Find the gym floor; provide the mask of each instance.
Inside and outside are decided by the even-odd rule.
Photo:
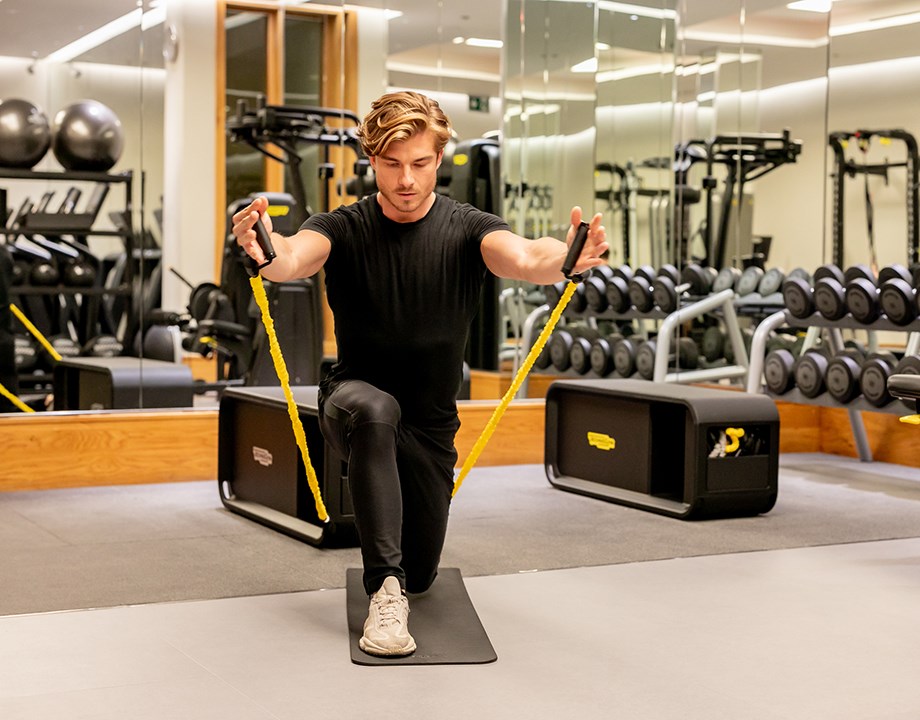
[[[252,575],[283,547],[221,508],[211,483],[118,489],[0,495],[0,537],[8,550],[0,564],[9,596],[35,592],[35,607],[58,596],[64,612],[6,611],[0,619],[0,716],[7,720],[43,720],[47,718],[279,720],[323,716],[348,718],[395,713],[405,717],[452,718],[808,719],[911,720],[920,716],[916,679],[920,671],[920,472],[902,467],[823,456],[785,456],[781,461],[780,498],[772,513],[756,518],[688,523],[550,489],[538,466],[476,469],[466,481],[453,516],[444,564],[462,568],[470,596],[500,658],[493,664],[460,666],[362,667],[349,662],[343,573],[328,568],[329,588],[266,593],[211,590],[211,598],[143,602],[160,596],[141,588],[133,601],[107,606],[81,604],[67,587],[81,572],[16,573],[15,559],[39,558],[37,527],[66,546],[82,546],[104,557],[119,531],[142,565],[147,557],[135,514],[144,505],[158,534],[172,540],[189,535],[188,517],[176,517],[175,537],[160,515],[150,497],[166,493],[220,522],[240,523],[237,545],[247,542]],[[82,568],[83,585],[110,585],[109,594],[158,570],[95,567],[88,552]],[[324,551],[289,541],[301,560],[355,565],[355,551]],[[534,549],[523,557],[513,541]],[[550,506],[560,522],[546,521]]]

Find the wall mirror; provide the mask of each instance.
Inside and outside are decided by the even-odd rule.
[[[916,132],[918,95],[916,39],[920,8],[917,0],[852,0],[789,2],[770,0],[637,0],[630,2],[543,0],[509,0],[498,10],[493,4],[364,0],[357,4],[330,2],[321,7],[341,17],[342,51],[356,53],[358,79],[349,87],[344,74],[327,68],[340,102],[363,114],[372,99],[388,88],[415,88],[436,96],[454,120],[458,142],[500,136],[500,208],[514,228],[527,236],[564,233],[569,208],[576,203],[603,212],[612,243],[610,263],[658,264],[706,258],[714,264],[741,264],[759,250],[768,266],[813,269],[823,262],[886,264],[917,261]],[[55,253],[92,255],[106,275],[119,265],[146,279],[156,270],[162,277],[161,307],[183,311],[192,290],[169,269],[173,268],[194,286],[214,278],[214,251],[190,252],[202,242],[210,248],[226,229],[213,204],[185,195],[164,218],[163,199],[170,191],[163,164],[182,129],[164,120],[170,63],[191,50],[180,26],[164,21],[166,6],[153,0],[78,1],[62,5],[24,0],[5,0],[0,6],[2,96],[30,100],[51,121],[58,110],[81,99],[96,99],[118,115],[125,143],[109,174],[131,173],[131,184],[113,180],[105,194],[92,179],[43,177],[63,168],[50,150],[29,169],[4,169],[8,227],[21,209],[33,209],[29,231],[56,245],[38,246],[22,232],[15,232],[31,262]],[[108,312],[106,330],[125,331],[124,297],[152,303],[158,286],[148,281],[115,293],[71,292]],[[799,147],[768,172],[758,174],[757,158],[732,146],[732,138],[761,136],[752,155],[787,138]],[[94,210],[93,237],[67,235],[54,220],[72,187],[80,191],[73,222]],[[284,71],[297,81],[286,89],[285,101],[313,103],[321,78],[295,65]],[[37,275],[38,286],[27,294],[34,317],[68,310]],[[244,55],[254,19],[240,8],[232,51]],[[313,205],[322,205],[320,177],[312,170],[304,176]],[[243,153],[231,161],[242,168],[236,179],[266,164]],[[134,245],[130,264],[124,246],[124,210],[130,210]],[[720,137],[722,155],[709,167],[699,150]],[[102,26],[114,32],[81,47],[69,43]],[[289,29],[303,47],[317,29],[306,22]],[[183,12],[211,12],[211,3],[182,3]],[[707,175],[717,187],[708,206],[702,185]],[[237,90],[249,99],[259,91],[243,78]],[[37,13],[56,18],[54,23],[29,21]],[[346,22],[356,23],[358,35],[346,34]],[[310,163],[321,164],[320,152],[312,148]],[[348,49],[345,38],[359,37],[359,46]],[[60,335],[61,326],[46,325],[48,335]],[[140,386],[136,406],[146,407]]]

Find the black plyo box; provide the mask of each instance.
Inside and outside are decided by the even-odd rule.
[[[545,466],[551,485],[566,490],[683,519],[750,515],[768,512],[776,502],[778,473],[779,417],[775,404],[769,397],[727,390],[625,379],[556,381],[549,388],[546,399]],[[728,429],[741,429],[745,432],[744,450],[719,457],[712,450]]]
[[[184,364],[148,359],[118,356],[114,357],[87,357],[63,358],[55,365],[53,377],[54,387],[54,406],[56,410],[86,410],[156,408],[192,407],[194,394],[194,380],[190,369]]]
[[[318,388],[314,386],[296,386],[291,388],[299,419],[304,430],[310,463],[317,477],[323,502],[329,516],[329,522],[320,522],[308,481],[304,463],[297,445],[283,390],[278,386],[260,387],[230,387],[222,394],[219,408],[218,481],[222,502],[228,509],[297,539],[316,545],[352,545],[356,543],[353,509],[347,483],[347,465],[324,440],[318,424]]]

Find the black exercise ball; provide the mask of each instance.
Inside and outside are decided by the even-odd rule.
[[[120,119],[109,107],[95,100],[83,100],[71,104],[62,109],[55,115],[52,125],[52,150],[59,163],[67,170],[104,172],[113,167],[120,158],[124,145],[124,133]]]
[[[51,131],[47,117],[41,109],[27,100],[14,98],[0,100],[0,166],[11,168],[30,169],[43,158],[51,144]]]

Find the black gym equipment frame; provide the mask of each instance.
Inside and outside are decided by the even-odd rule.
[[[706,264],[716,267],[725,267],[726,248],[732,202],[737,185],[739,199],[743,198],[744,186],[783,165],[796,162],[802,150],[802,141],[792,140],[788,128],[781,133],[759,133],[715,136],[706,143],[707,173],[703,183],[706,190],[706,213],[707,253]],[[727,170],[717,234],[714,233],[713,212],[713,196],[716,186],[716,181],[712,173],[715,163],[726,165]]]
[[[878,130],[859,129],[854,131],[837,131],[829,134],[828,141],[834,155],[833,218],[833,239],[832,254],[833,262],[839,267],[844,267],[844,253],[845,245],[843,196],[846,177],[855,177],[859,174],[867,175],[876,174],[887,178],[888,169],[905,166],[907,176],[906,183],[907,195],[906,202],[907,224],[907,258],[910,265],[920,262],[920,237],[917,223],[920,204],[920,161],[917,141],[912,134],[902,129]],[[869,143],[873,137],[898,140],[905,144],[907,156],[905,161],[892,163],[858,163],[847,159],[845,151],[849,141],[854,140],[861,143]]]

